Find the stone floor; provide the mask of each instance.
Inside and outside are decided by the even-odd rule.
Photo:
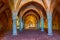
[[[48,36],[46,32],[42,32],[38,30],[25,30],[21,32],[18,31],[18,35],[17,36],[13,36],[12,33],[13,32],[9,32],[5,33],[3,37],[1,36],[0,35],[0,40],[60,40],[60,35],[59,34],[55,34],[55,32],[53,36]]]

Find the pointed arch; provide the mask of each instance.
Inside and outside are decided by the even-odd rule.
[[[22,9],[23,9],[29,6],[30,5],[34,5],[35,6],[43,12],[43,16],[46,16],[47,19],[46,11],[43,6],[39,3],[34,1],[32,1],[27,3],[26,3],[22,6],[18,12],[17,16],[18,15],[19,15]]]

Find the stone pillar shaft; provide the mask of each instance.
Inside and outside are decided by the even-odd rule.
[[[23,27],[23,22],[21,16],[20,19],[20,26],[19,30],[22,31]]]
[[[48,25],[48,35],[52,35],[52,13],[48,11],[47,13]]]
[[[17,35],[17,31],[16,24],[16,19],[13,19],[13,35]]]
[[[13,35],[17,35],[17,31],[16,22],[17,12],[13,11],[12,12],[12,17],[13,25],[12,23],[13,29]]]
[[[41,22],[42,28],[41,26],[41,31],[44,31],[44,19],[45,18],[41,17]]]
[[[38,21],[37,26],[39,30],[40,28],[40,21]]]

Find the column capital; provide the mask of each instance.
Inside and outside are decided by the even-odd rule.
[[[49,9],[50,11],[51,1],[52,0],[45,0],[47,5],[47,9]]]
[[[52,12],[49,10],[46,11],[47,15],[47,18],[51,16],[52,18]]]
[[[12,18],[13,20],[16,19],[18,12],[16,11],[12,11]]]
[[[45,18],[43,17],[42,15],[41,20]]]

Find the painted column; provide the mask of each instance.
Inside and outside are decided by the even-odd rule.
[[[48,35],[53,35],[52,32],[52,13],[48,11],[47,10],[47,14],[48,24]]]
[[[19,30],[22,31],[23,27],[23,24],[22,17],[20,17],[20,26]]]
[[[45,18],[41,17],[41,31],[44,31],[44,19]]]
[[[17,35],[17,31],[16,22],[16,14],[18,13],[14,12],[12,14],[13,26],[12,24],[13,28],[13,35]]]
[[[39,30],[40,28],[40,21],[38,21],[37,26]]]

